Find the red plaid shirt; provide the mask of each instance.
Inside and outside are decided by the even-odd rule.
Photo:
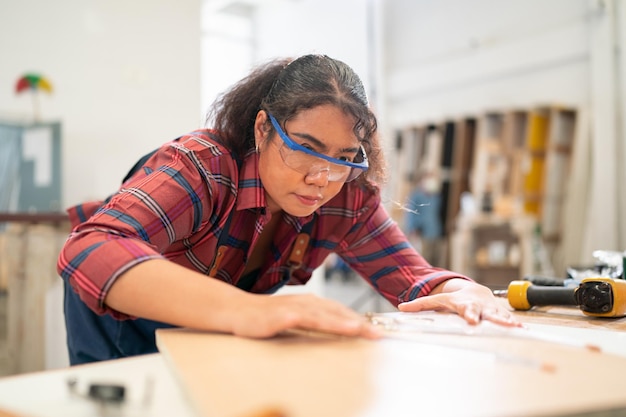
[[[264,190],[258,176],[258,155],[251,151],[239,165],[229,151],[216,140],[216,131],[198,130],[164,145],[105,203],[101,201],[83,204],[67,210],[74,227],[58,259],[58,271],[63,279],[68,280],[86,304],[98,314],[108,312],[119,318],[127,317],[110,309],[103,302],[110,287],[121,274],[141,262],[156,258],[163,258],[208,275],[215,260],[218,237],[227,232],[226,250],[213,277],[235,285],[241,277],[248,257],[264,226],[270,219]],[[284,284],[305,284],[330,253],[334,251],[394,305],[428,294],[435,285],[454,277],[468,278],[443,269],[432,267],[407,243],[405,236],[383,207],[378,194],[351,182],[345,184],[337,196],[317,210],[309,244],[300,267],[294,270],[287,261],[297,235],[312,216],[300,218],[286,214],[276,231],[269,257],[261,269],[259,278],[250,291],[256,293],[273,292]],[[234,210],[229,230],[222,230],[231,210]]]

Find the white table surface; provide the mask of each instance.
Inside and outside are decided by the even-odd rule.
[[[179,386],[160,354],[152,354],[125,359],[115,360],[48,371],[0,378],[0,415],[4,411],[13,413],[20,417],[92,417],[196,417]],[[79,395],[72,394],[67,384],[69,378],[77,378],[76,392],[86,395],[89,384],[105,383],[123,385],[126,389],[126,400],[120,408],[108,407],[103,414],[98,404]]]

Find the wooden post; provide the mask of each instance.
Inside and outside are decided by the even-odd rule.
[[[7,368],[0,371],[6,374],[13,374],[46,370],[46,295],[51,286],[60,280],[56,272],[56,261],[62,245],[68,233],[68,226],[66,222],[34,222],[26,220],[7,223],[3,236],[4,248],[2,255],[7,282],[7,338],[4,352],[0,343],[0,365],[4,365],[1,360],[4,355]]]

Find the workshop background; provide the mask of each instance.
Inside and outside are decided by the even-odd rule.
[[[436,179],[435,188],[444,202],[438,214],[444,233],[439,242],[438,263],[497,288],[528,273],[564,276],[569,265],[593,265],[595,250],[622,251],[626,249],[626,143],[626,0],[290,0],[56,0],[0,0],[0,214],[0,330],[0,375],[66,366],[61,284],[53,265],[68,228],[59,212],[72,204],[109,195],[138,157],[167,140],[204,125],[205,112],[216,95],[247,73],[252,65],[277,56],[321,52],[349,63],[362,77],[379,120],[389,164],[389,182],[384,187],[385,204],[401,226],[405,227],[408,199],[416,177],[428,173]],[[390,307],[344,269],[330,262],[304,290],[336,298],[360,311],[384,310]],[[21,79],[40,82],[25,89],[18,88]]]

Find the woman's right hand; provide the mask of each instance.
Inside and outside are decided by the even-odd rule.
[[[373,338],[381,337],[380,331],[368,321],[365,317],[336,301],[316,296],[312,294],[282,295],[256,295],[250,294],[250,302],[238,309],[237,317],[232,320],[232,333],[241,336],[255,338],[268,338],[291,329],[313,331],[341,336]]]
[[[268,338],[290,329],[313,331],[344,336],[375,338],[379,336],[379,331],[363,316],[336,301],[309,294],[285,295],[264,295],[248,293],[230,284],[205,276],[161,258],[140,263],[119,277],[108,292],[105,302],[112,309],[130,316],[150,319],[188,328],[226,333],[255,338]]]

